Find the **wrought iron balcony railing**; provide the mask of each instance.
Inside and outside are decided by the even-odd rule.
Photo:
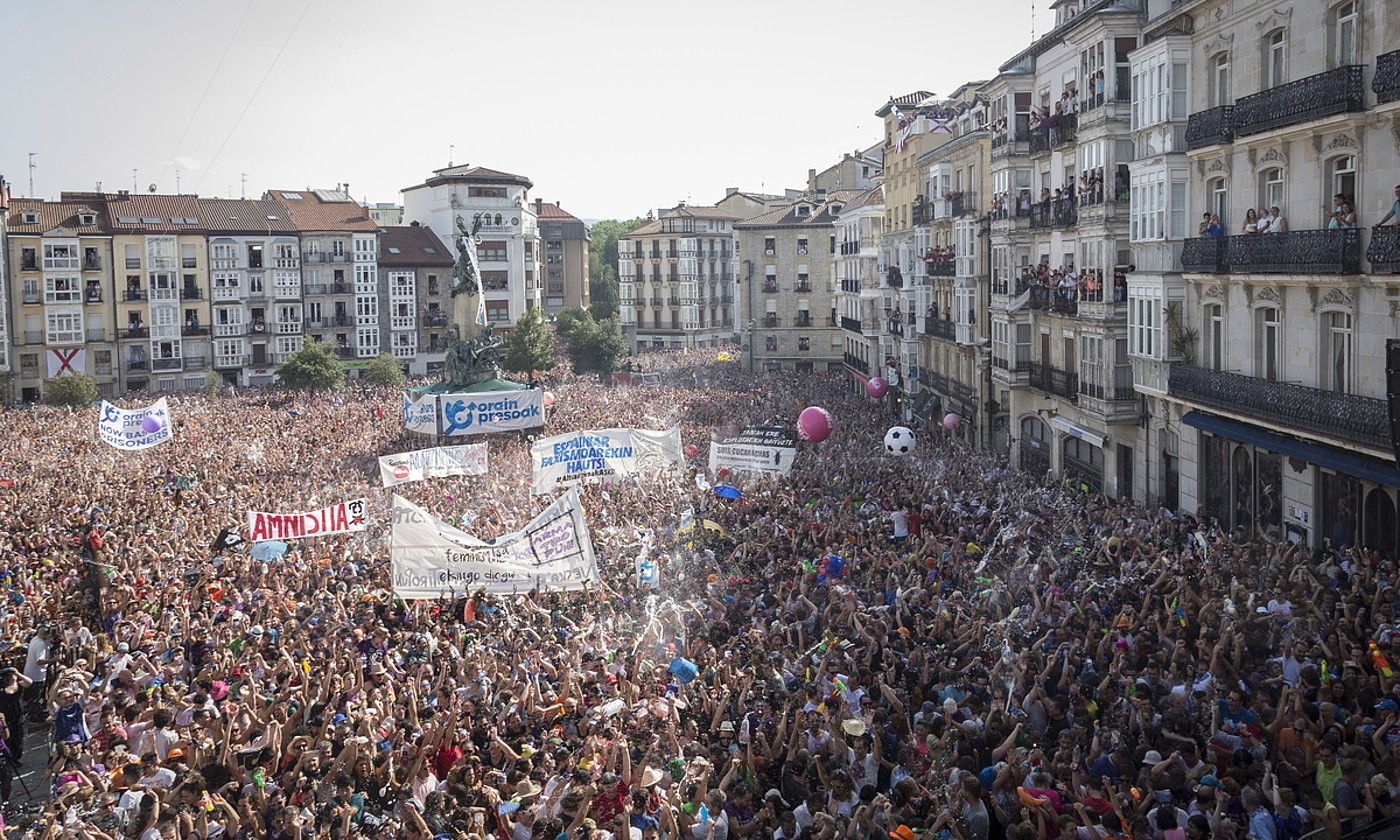
[[[1181,255],[1181,267],[1184,272],[1205,273],[1223,273],[1229,271],[1228,252],[1228,239],[1221,237],[1199,237],[1186,240],[1183,244]]]
[[[1387,404],[1383,400],[1329,391],[1291,383],[1279,382],[1233,373],[1174,363],[1169,370],[1169,393],[1197,404],[1308,432],[1390,450],[1391,444]]]
[[[849,353],[843,354],[843,361],[848,367],[852,369],[868,375],[869,371],[869,364],[865,361]]]
[[[1367,259],[1370,264],[1371,273],[1386,273],[1391,274],[1400,273],[1400,224],[1372,228],[1370,242],[1367,252]]]
[[[1347,65],[1268,89],[1235,101],[1230,127],[1237,138],[1342,113],[1364,111],[1364,65]]]
[[[924,331],[925,335],[951,342],[955,341],[956,331],[956,326],[953,321],[935,317],[931,313],[925,320]]]
[[[932,258],[930,259],[925,259],[926,274],[929,276],[944,277],[951,277],[955,276],[956,261],[955,258]]]
[[[1030,386],[1056,396],[1064,397],[1072,401],[1077,401],[1078,395],[1078,377],[1076,373],[1059,369],[1042,363],[1033,362],[1029,364],[1029,381]]]
[[[840,324],[843,329],[847,331],[859,334],[863,334],[862,324],[860,319],[847,316],[842,316],[840,320]]]
[[[1361,269],[1360,229],[1335,230],[1317,229],[1234,236],[1228,239],[1228,270],[1235,273],[1322,274],[1359,274]]]
[[[1375,72],[1372,83],[1372,90],[1376,97],[1377,104],[1384,104],[1400,98],[1400,50],[1394,50],[1377,56]]]

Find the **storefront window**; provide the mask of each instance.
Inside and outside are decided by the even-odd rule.
[[[1200,438],[1200,481],[1202,490],[1201,495],[1200,514],[1202,518],[1213,518],[1228,528],[1229,456],[1229,442],[1223,438],[1203,433]]]
[[[1386,488],[1373,488],[1367,493],[1364,511],[1363,543],[1366,548],[1381,552],[1389,556],[1394,556],[1396,548],[1396,512],[1394,502]]]
[[[1230,524],[1233,530],[1240,530],[1249,535],[1253,535],[1253,475],[1251,451],[1247,446],[1237,445],[1232,456],[1232,469],[1233,489],[1232,500],[1233,520]]]
[[[1066,437],[1063,446],[1063,471],[1077,489],[1097,493],[1101,489],[1103,470],[1103,459],[1102,450],[1085,441],[1072,437]]]
[[[1255,507],[1258,531],[1262,536],[1274,540],[1283,540],[1282,470],[1282,457],[1278,454],[1256,449],[1256,492]]]
[[[1036,417],[1028,417],[1021,421],[1021,435],[1020,458],[1021,468],[1035,476],[1044,475],[1050,468],[1049,433],[1044,423]]]
[[[1317,473],[1317,517],[1320,537],[1330,542],[1332,548],[1350,547],[1356,540],[1358,503],[1360,492],[1359,481],[1351,476],[1340,475],[1319,469]]]

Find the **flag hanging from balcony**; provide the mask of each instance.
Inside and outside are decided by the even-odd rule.
[[[897,105],[891,105],[891,111],[896,120],[896,152],[902,152],[910,131],[912,125]]]
[[[952,134],[954,131],[951,118],[928,117],[928,133],[941,133]]]

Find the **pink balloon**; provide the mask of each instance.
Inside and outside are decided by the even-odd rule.
[[[962,419],[957,413],[950,412],[943,418],[942,425],[946,430],[954,430],[958,428]]]
[[[695,457],[699,451],[698,447],[694,444],[687,444],[684,450],[687,457]]]
[[[797,429],[800,436],[805,440],[813,442],[820,442],[824,440],[831,434],[834,424],[831,414],[824,408],[813,406],[805,409],[800,413],[797,423]]]
[[[552,407],[555,403],[555,398],[552,392],[546,391],[543,395],[542,402],[545,407]]]
[[[873,377],[866,381],[866,389],[867,393],[870,397],[878,399],[883,397],[887,392],[889,387],[887,381],[880,377]]]

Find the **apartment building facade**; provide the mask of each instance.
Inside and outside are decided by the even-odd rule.
[[[857,195],[843,207],[837,220],[836,291],[836,321],[842,331],[844,363],[852,381],[852,388],[863,390],[865,381],[874,376],[884,376],[883,365],[882,336],[888,332],[888,326],[881,323],[881,289],[885,274],[881,271],[880,256],[883,230],[886,219],[882,186],[875,186]]]
[[[300,285],[293,287],[291,269],[287,270],[285,290],[274,288],[271,361],[276,365],[301,348],[306,338],[329,343],[338,357],[348,363],[369,360],[383,352],[385,341],[382,314],[387,293],[377,269],[379,227],[369,218],[367,211],[342,190],[271,190],[263,196],[281,205],[300,234]]]
[[[439,340],[451,322],[452,302],[450,293],[455,255],[427,226],[415,225],[380,228],[379,234],[379,266],[387,292],[388,349],[413,376],[439,373],[445,357]]]
[[[739,284],[742,353],[749,368],[754,371],[839,372],[844,368],[845,339],[837,320],[837,224],[847,204],[862,195],[860,190],[816,191],[786,205],[735,224],[738,258],[745,267],[753,266]]]
[[[1396,183],[1400,106],[1400,3],[1331,2],[1303,6],[1273,2],[1225,4],[1215,0],[1149,1],[1146,33],[1160,40],[1133,54],[1133,74],[1144,78],[1132,105],[1140,117],[1139,139],[1155,137],[1157,155],[1133,165],[1134,254],[1171,269],[1174,251],[1180,271],[1135,271],[1130,285],[1131,339],[1138,389],[1148,397],[1144,467],[1155,471],[1141,486],[1147,500],[1217,519],[1225,528],[1314,547],[1361,545],[1395,554],[1398,473],[1388,423],[1385,340],[1396,335],[1400,308],[1400,228],[1389,214],[1400,195]],[[1221,235],[1199,236],[1204,213],[1219,217]],[[1143,71],[1165,67],[1166,84]],[[1263,227],[1248,218],[1262,209],[1268,218]]]
[[[734,227],[751,205],[738,208],[691,206],[681,203],[619,239],[619,313],[622,326],[632,348],[673,349],[715,345],[730,338],[736,331],[733,312],[737,258]]]
[[[1141,12],[1137,0],[1076,1],[1056,4],[1056,27],[1001,67],[999,75],[985,86],[991,127],[990,311],[993,400],[998,410],[991,423],[993,449],[1005,449],[1022,469],[1066,480],[1077,489],[1117,496],[1132,493],[1140,408],[1133,387],[1127,332],[1127,276],[1131,263],[1128,230],[1128,164],[1134,157],[1129,115],[1129,56],[1140,43]]]
[[[918,396],[905,412],[930,425],[937,425],[947,413],[956,413],[963,421],[951,433],[974,444],[986,445],[991,434],[986,403],[990,400],[989,323],[984,316],[988,303],[986,224],[990,223],[986,209],[990,201],[990,136],[988,103],[975,92],[984,82],[972,83],[973,102],[945,124],[951,139],[922,155],[917,162],[927,181],[922,201],[916,208],[912,283],[894,289],[897,311],[905,320],[901,342],[914,341],[917,361],[910,371],[910,387]],[[887,275],[886,282],[898,282],[898,275]]]
[[[103,396],[122,393],[120,374],[114,362],[116,348],[112,237],[107,223],[105,202],[98,200],[47,201],[33,198],[11,198],[6,221],[6,246],[15,362],[10,399],[26,402],[38,402],[48,379],[73,371],[93,374]]]
[[[301,247],[298,229],[281,203],[271,200],[198,199],[198,212],[208,240],[210,327],[213,370],[226,384],[244,386],[272,385],[275,381],[274,356],[295,351],[302,335],[291,326],[301,319],[279,317],[278,308],[299,307],[301,296]]]
[[[549,203],[537,198],[533,203],[539,229],[543,255],[542,297],[545,314],[552,315],[565,308],[587,308],[591,302],[589,286],[589,235],[587,227],[581,220],[566,211],[557,203]]]
[[[8,394],[12,384],[11,347],[9,298],[10,292],[8,259],[6,255],[6,249],[10,187],[4,178],[0,176],[0,394]]]
[[[416,222],[431,229],[443,243],[455,243],[458,232],[455,221],[460,217],[469,231],[479,224],[477,248],[488,323],[497,330],[509,329],[527,309],[541,306],[539,254],[539,230],[535,210],[528,193],[534,184],[526,177],[478,166],[462,165],[436,170],[421,184],[402,189],[405,222]]]

